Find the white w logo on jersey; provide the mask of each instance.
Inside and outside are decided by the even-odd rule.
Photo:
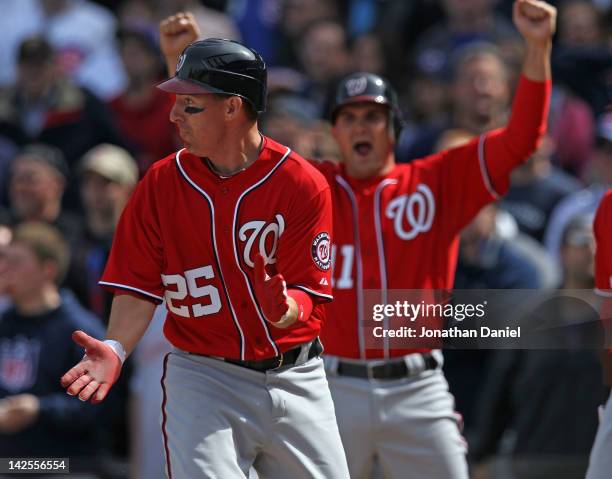
[[[251,254],[252,249],[258,237],[259,239],[257,245],[258,251],[263,257],[267,265],[276,263],[276,252],[278,245],[278,240],[283,233],[285,228],[285,220],[281,214],[275,215],[276,222],[272,222],[268,224],[264,221],[258,221],[256,220],[245,223],[239,230],[239,239],[246,242],[243,254],[244,262],[250,267],[254,267],[254,263]],[[272,235],[272,241],[270,251],[266,251],[266,242],[269,235]]]
[[[386,217],[394,220],[394,228],[398,236],[403,240],[412,240],[420,233],[424,233],[430,230],[432,225],[435,213],[435,201],[432,193],[429,187],[424,184],[419,184],[415,192],[408,195],[402,195],[389,202],[385,212]],[[407,232],[404,228],[404,217],[411,228]]]

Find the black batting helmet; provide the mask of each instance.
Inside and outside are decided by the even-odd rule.
[[[191,43],[185,48],[179,59],[174,77],[159,84],[158,88],[172,93],[183,94],[192,94],[213,93],[235,95],[247,100],[257,113],[265,112],[267,84],[266,66],[261,56],[255,51],[235,41],[223,39],[211,38]]]
[[[342,79],[338,85],[330,110],[331,123],[335,123],[336,118],[339,111],[343,106],[354,103],[371,102],[387,106],[390,112],[396,136],[397,137],[403,125],[403,120],[396,93],[388,81],[379,75],[363,72],[357,72],[349,75]]]

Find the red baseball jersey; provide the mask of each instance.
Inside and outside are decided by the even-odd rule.
[[[515,98],[511,119],[506,127],[481,136],[465,146],[442,152],[408,164],[397,165],[388,175],[367,180],[356,180],[349,177],[342,166],[326,163],[317,165],[332,187],[334,225],[332,254],[334,302],[327,305],[330,321],[323,326],[322,337],[327,353],[348,358],[369,358],[392,357],[425,350],[398,346],[402,341],[390,343],[388,338],[382,339],[382,347],[372,347],[367,335],[372,333],[363,327],[369,313],[363,309],[373,298],[365,296],[367,290],[381,290],[380,303],[388,302],[387,290],[452,289],[458,253],[458,232],[467,225],[483,206],[508,190],[510,171],[533,152],[545,130],[551,82],[534,82],[522,77]]]
[[[599,205],[594,222],[594,232],[597,246],[595,256],[596,292],[604,296],[608,296],[612,297],[612,188],[604,196]]]
[[[598,208],[594,222],[594,233],[596,242],[595,265],[595,290],[598,295],[602,296],[603,300],[601,308],[601,317],[607,328],[612,327],[612,188],[604,196]]]
[[[227,178],[221,178],[210,169],[205,160],[190,154],[184,149],[156,163],[137,186],[119,222],[109,259],[100,284],[114,292],[128,291],[159,303],[165,298],[168,313],[164,328],[165,335],[174,346],[190,352],[236,359],[260,359],[274,356],[316,337],[319,333],[324,314],[323,303],[332,299],[331,283],[330,235],[332,226],[330,188],[322,175],[290,149],[264,137],[263,149],[257,161],[244,171]],[[252,288],[254,257],[258,251],[267,259],[269,273],[282,273],[289,287],[304,290],[312,296],[314,307],[309,319],[287,329],[275,328],[265,320]]]

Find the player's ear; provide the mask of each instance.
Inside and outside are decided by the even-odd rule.
[[[228,119],[232,119],[238,114],[242,107],[243,99],[237,96],[231,96],[226,100],[225,107],[225,114]]]

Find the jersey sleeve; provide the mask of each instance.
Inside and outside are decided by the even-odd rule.
[[[161,274],[163,262],[163,251],[162,242],[157,215],[153,184],[154,177],[148,174],[137,186],[122,214],[114,238],[110,254],[100,284],[108,290],[116,294],[121,293],[128,293],[159,304],[163,299],[163,286],[161,280]]]
[[[597,212],[594,222],[594,231],[596,243],[595,264],[595,284],[597,293],[603,296],[612,298],[612,190],[603,199]]]
[[[508,123],[505,127],[488,133],[482,138],[482,154],[487,174],[487,180],[491,189],[498,195],[506,194],[510,184],[509,177],[512,170],[531,156],[539,144],[546,131],[552,84],[550,81],[541,82],[533,81],[521,76],[517,90],[514,98],[512,110]]]
[[[315,304],[332,300],[331,281],[331,243],[332,221],[331,196],[329,186],[325,185],[307,200],[297,198],[290,214],[290,218],[283,234],[280,238],[277,256],[277,270],[285,277],[287,288],[300,289],[311,295]]]
[[[434,191],[430,192],[436,197],[436,214],[443,218],[442,224],[445,232],[451,236],[456,235],[465,225],[469,223],[484,205],[495,200],[497,196],[490,186],[483,160],[482,138],[473,140],[467,144],[459,147],[444,151],[421,160],[425,173],[425,177],[429,177],[427,184],[432,186]]]
[[[612,352],[612,190],[604,196],[597,211],[594,223],[594,232],[596,244],[595,261],[595,292],[603,299],[600,308],[600,317],[604,325],[605,335],[605,344],[609,351]]]

